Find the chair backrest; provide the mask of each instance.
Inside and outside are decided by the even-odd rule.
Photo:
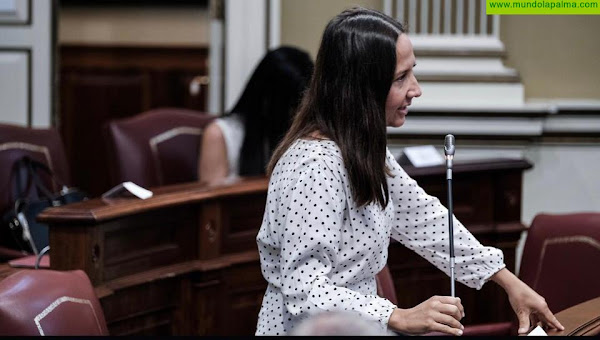
[[[14,207],[14,203],[17,198],[15,163],[25,156],[44,164],[53,172],[55,178],[59,179],[63,184],[70,185],[70,179],[69,166],[65,154],[64,146],[57,130],[53,128],[45,129],[37,129],[5,124],[0,124],[0,218],[9,210]],[[8,247],[15,246],[8,243],[11,238],[6,225],[2,225],[0,231],[0,261],[9,260],[25,255]],[[49,176],[42,173],[41,178],[47,188],[51,188],[56,193],[59,189]],[[36,198],[35,188],[31,187],[26,194],[27,197]]]
[[[377,290],[378,296],[385,298],[391,302],[397,305],[397,297],[393,280],[389,267],[386,264],[383,269],[376,275]]]
[[[111,186],[122,182],[130,181],[145,187],[150,187],[198,180],[198,159],[203,130],[215,117],[209,114],[193,110],[169,108],[161,108],[142,113],[130,118],[111,121],[108,126],[107,134],[111,163]]]
[[[558,215],[540,214],[535,217],[529,229],[523,253],[520,272],[521,279],[545,298],[551,310],[555,313],[590,299],[600,296],[600,213],[575,213]]]
[[[14,163],[24,156],[26,156],[45,164],[53,172],[55,177],[61,180],[64,184],[69,185],[70,181],[69,166],[65,155],[64,146],[57,130],[53,128],[45,129],[36,129],[4,124],[0,124],[0,212],[4,212],[13,203],[15,191],[13,173]],[[42,176],[45,185],[55,191],[59,190],[49,177]]]
[[[0,335],[26,336],[43,335],[61,336],[74,335],[109,335],[102,310],[91,283],[86,274],[80,270],[63,272],[50,270],[22,270],[0,281]]]

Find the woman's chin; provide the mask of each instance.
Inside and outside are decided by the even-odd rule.
[[[405,117],[403,116],[404,117],[399,117],[395,119],[391,122],[388,122],[387,126],[389,127],[393,127],[397,128],[402,126],[405,122]]]

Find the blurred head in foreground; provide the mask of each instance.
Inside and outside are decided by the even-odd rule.
[[[291,331],[289,335],[300,336],[367,336],[378,336],[393,335],[381,324],[376,322],[363,319],[357,315],[346,312],[324,312],[310,317],[300,323]]]

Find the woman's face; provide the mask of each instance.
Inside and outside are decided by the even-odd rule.
[[[394,127],[399,127],[404,124],[408,110],[408,106],[410,106],[413,98],[421,96],[421,90],[412,70],[415,65],[415,58],[411,42],[406,34],[401,34],[397,40],[396,47],[397,61],[393,83],[390,88],[386,101],[386,120],[387,126]]]

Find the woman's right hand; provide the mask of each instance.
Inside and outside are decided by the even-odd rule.
[[[389,319],[388,326],[402,333],[409,334],[421,334],[431,332],[441,332],[453,335],[462,335],[464,328],[460,321],[464,316],[464,309],[459,298],[447,296],[434,296],[414,307],[409,309],[404,309],[396,308]]]

